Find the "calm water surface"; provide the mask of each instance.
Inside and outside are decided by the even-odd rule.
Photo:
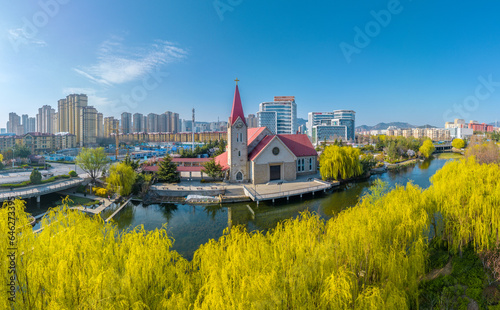
[[[392,187],[405,184],[410,181],[423,188],[427,188],[430,184],[429,178],[448,161],[443,159],[434,159],[395,171],[371,177],[365,181],[347,184],[332,193],[309,195],[299,198],[291,198],[289,202],[284,199],[277,201],[274,205],[270,202],[260,203],[258,207],[255,203],[243,203],[207,206],[197,206],[174,204],[165,204],[143,205],[139,203],[132,203],[115,216],[115,220],[120,230],[131,229],[142,224],[146,230],[153,230],[164,226],[167,230],[169,235],[175,239],[173,248],[185,257],[191,259],[194,252],[200,245],[212,239],[218,239],[228,225],[230,218],[233,225],[244,225],[249,231],[273,229],[279,221],[296,217],[303,211],[315,212],[323,218],[328,219],[336,215],[343,209],[354,206],[367,191],[376,179],[380,179],[386,182]],[[255,212],[255,216],[250,212],[249,207]]]

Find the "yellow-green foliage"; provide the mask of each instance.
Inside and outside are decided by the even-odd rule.
[[[412,184],[394,189],[387,194],[380,183],[355,207],[343,211],[335,218],[326,221],[313,214],[305,213],[298,218],[281,222],[273,231],[248,233],[241,227],[228,229],[218,241],[211,240],[196,251],[190,263],[170,249],[172,244],[164,228],[149,232],[142,229],[120,233],[113,224],[64,208],[50,212],[42,224],[44,231],[34,234],[26,216],[22,201],[15,202],[18,219],[17,250],[18,289],[15,304],[9,304],[6,289],[0,290],[0,308],[31,309],[405,309],[418,307],[418,284],[423,275],[428,257],[427,238],[430,228],[430,214],[440,210],[444,220],[446,235],[455,247],[472,239],[478,251],[495,244],[500,215],[499,166],[479,165],[472,160],[451,162],[432,179],[432,185],[426,192]],[[7,264],[8,235],[2,232],[0,239],[1,282],[8,283]],[[0,230],[7,232],[8,209],[4,206],[0,211]]]
[[[102,197],[106,197],[108,193],[108,192],[106,188],[102,188],[94,187],[93,190],[95,194],[96,195]]]
[[[427,158],[429,158],[435,150],[435,147],[430,139],[426,139],[428,140],[425,140],[419,150],[422,155]]]
[[[499,243],[500,215],[500,166],[495,164],[478,164],[472,156],[471,158],[450,162],[446,165],[432,177],[432,185],[428,190],[438,211],[443,215],[445,227],[444,235],[449,241],[452,248],[456,250],[471,242],[479,250],[490,249]]]
[[[319,160],[320,166],[320,172],[323,179],[346,179],[361,175],[363,171],[363,169],[359,158],[361,154],[360,150],[350,147],[342,147],[334,145],[326,147]]]
[[[116,192],[123,196],[128,196],[131,192],[137,176],[136,173],[131,166],[125,163],[121,162],[115,164],[111,166],[109,172],[109,176],[106,180],[108,184],[107,188],[111,191]]]

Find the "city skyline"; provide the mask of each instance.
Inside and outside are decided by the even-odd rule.
[[[357,124],[373,125],[379,122],[401,121],[419,125],[428,124],[439,126],[446,121],[458,118],[484,120],[487,124],[497,120],[500,110],[498,89],[500,77],[496,56],[500,48],[494,41],[500,27],[494,14],[499,5],[492,1],[470,4],[447,1],[438,4],[414,1],[374,1],[368,4],[350,3],[299,5],[294,1],[284,3],[206,1],[197,4],[152,2],[147,4],[124,1],[118,13],[113,3],[49,0],[38,3],[16,3],[0,13],[0,47],[0,86],[0,124],[6,124],[9,112],[34,116],[39,108],[45,105],[56,106],[56,100],[70,93],[86,93],[89,97],[89,104],[105,115],[120,118],[121,113],[160,113],[173,109],[184,119],[189,119],[191,108],[197,108],[199,121],[224,120],[233,78],[238,77],[242,82],[241,94],[246,112],[256,114],[259,104],[275,96],[295,96],[297,101],[297,116],[306,119],[308,112],[347,109],[358,111]]]

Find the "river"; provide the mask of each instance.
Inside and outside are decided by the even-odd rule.
[[[212,239],[218,239],[228,225],[230,217],[232,225],[244,225],[248,231],[259,230],[263,231],[274,228],[279,221],[297,217],[303,211],[315,212],[323,218],[328,219],[338,214],[341,210],[356,205],[362,195],[364,195],[377,178],[388,183],[390,187],[404,185],[410,181],[423,188],[427,188],[430,184],[430,178],[448,161],[444,159],[433,159],[433,160],[415,164],[397,171],[392,171],[379,175],[375,175],[364,181],[350,183],[342,186],[333,192],[300,198],[291,198],[289,202],[284,199],[277,201],[274,205],[270,202],[260,203],[258,207],[255,203],[245,203],[205,206],[198,206],[175,204],[166,204],[142,205],[142,203],[131,203],[116,215],[114,219],[120,230],[130,229],[139,225],[143,225],[145,230],[153,230],[164,226],[167,230],[169,236],[175,239],[172,249],[177,251],[186,258],[191,259],[195,250],[202,244]],[[254,211],[255,215],[250,211],[249,207]]]

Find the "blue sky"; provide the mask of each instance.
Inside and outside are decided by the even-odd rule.
[[[296,95],[299,117],[306,117],[308,111],[331,111],[335,109],[354,109],[357,113],[357,125],[396,121],[443,126],[444,121],[458,118],[473,119],[482,122],[492,122],[500,118],[500,22],[498,18],[499,3],[492,1],[469,2],[409,0],[371,1],[365,4],[358,1],[286,1],[236,0],[120,1],[32,0],[12,2],[0,11],[0,127],[5,127],[9,112],[34,116],[38,108],[46,104],[57,107],[57,100],[71,93],[85,93],[89,95],[89,103],[108,116],[118,116],[124,111],[144,113],[162,113],[168,110],[178,112],[182,118],[189,119],[192,106],[197,109],[197,119],[202,121],[225,120],[229,116],[236,77],[240,79],[240,90],[245,114],[257,112],[259,103],[280,95]]]

